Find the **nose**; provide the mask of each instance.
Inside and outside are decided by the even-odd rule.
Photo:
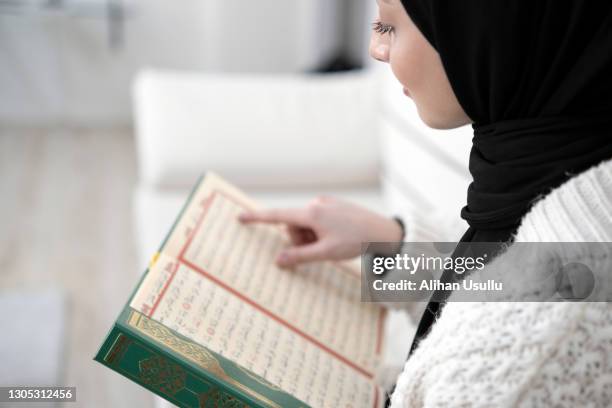
[[[389,58],[389,46],[383,40],[382,42],[379,34],[373,34],[370,41],[369,49],[369,53],[371,57],[379,61],[384,62],[388,62]]]

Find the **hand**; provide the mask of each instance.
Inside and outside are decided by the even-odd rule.
[[[287,268],[304,262],[328,260],[340,260],[347,259],[360,255],[362,242],[379,242],[400,241],[402,237],[402,229],[396,221],[348,202],[327,196],[319,196],[303,208],[274,209],[254,211],[241,214],[238,219],[243,223],[280,223],[286,226],[292,245],[281,252],[276,261],[279,266]]]

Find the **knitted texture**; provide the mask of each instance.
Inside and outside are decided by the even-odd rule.
[[[533,302],[452,302],[452,294],[439,318],[405,365],[391,399],[392,407],[549,407],[607,407],[612,405],[612,305],[607,303]],[[516,242],[612,242],[612,159],[574,177],[538,201],[524,217],[515,237]],[[543,257],[519,268],[524,274],[537,274],[550,260]],[[508,260],[503,258],[512,256],[512,245],[485,268],[494,268]],[[612,259],[602,259],[598,253],[598,261],[611,263]],[[582,257],[596,256],[588,253]]]

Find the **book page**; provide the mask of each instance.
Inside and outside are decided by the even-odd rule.
[[[213,174],[209,174],[199,187],[132,301],[131,306],[168,327],[241,365],[312,406],[378,406],[384,400],[381,392],[373,383],[374,374],[382,354],[384,309],[378,305],[360,302],[360,281],[356,272],[341,264],[329,262],[307,264],[288,270],[279,269],[274,263],[277,253],[289,242],[281,227],[260,224],[242,225],[237,220],[238,214],[246,209],[257,208],[255,203]]]

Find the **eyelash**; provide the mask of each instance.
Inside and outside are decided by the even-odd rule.
[[[372,30],[380,34],[385,34],[393,32],[393,27],[389,25],[383,23],[379,21],[376,21],[372,23]]]

